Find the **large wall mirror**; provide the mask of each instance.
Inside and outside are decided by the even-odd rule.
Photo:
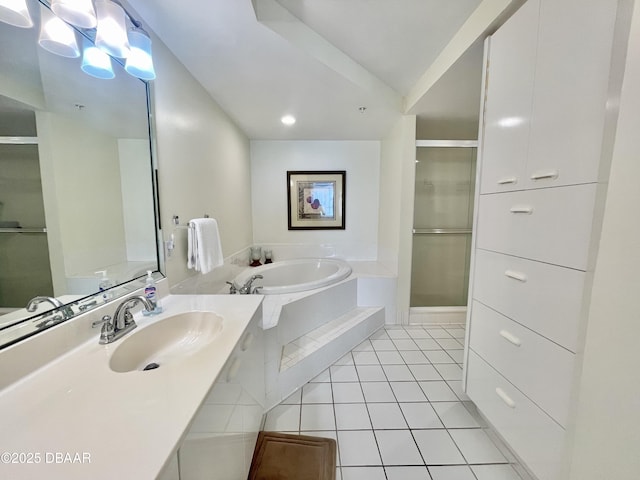
[[[48,14],[46,1],[28,0],[28,6],[35,25],[28,29],[0,23],[0,348],[51,326],[139,287],[147,270],[159,271],[159,265],[148,108],[148,88],[146,83],[127,74],[120,64],[112,61],[116,78],[105,80],[92,77],[80,70],[81,58],[66,58],[51,53],[38,46],[40,16]],[[33,312],[25,307],[36,296],[54,297],[67,307],[57,309],[49,300],[38,304]],[[103,271],[114,287],[105,294],[97,294]],[[79,43],[83,37],[77,33]]]

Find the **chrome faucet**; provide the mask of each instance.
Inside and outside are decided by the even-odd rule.
[[[26,308],[27,312],[34,312],[37,310],[37,306],[41,303],[48,302],[53,306],[55,310],[59,310],[62,314],[64,320],[71,317],[75,314],[74,313],[71,307],[62,303],[60,300],[54,297],[44,296],[37,296],[28,301]]]
[[[108,315],[103,316],[102,319],[93,323],[92,328],[102,324],[102,328],[99,343],[102,344],[108,344],[117,340],[132,330],[137,327],[130,310],[138,303],[142,303],[146,311],[152,311],[155,307],[154,303],[142,295],[137,295],[123,300],[118,306],[114,314],[113,318]]]
[[[258,274],[252,276],[246,281],[244,285],[240,287],[234,282],[225,282],[230,285],[230,294],[254,294],[258,293],[258,290],[263,287],[257,286],[252,289],[252,283],[257,279],[263,279],[263,276]]]

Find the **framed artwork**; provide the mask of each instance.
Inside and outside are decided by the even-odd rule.
[[[345,201],[346,171],[287,171],[288,215],[288,230],[329,229],[345,229]]]

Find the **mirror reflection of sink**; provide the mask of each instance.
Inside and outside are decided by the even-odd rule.
[[[211,312],[186,312],[159,320],[124,337],[114,352],[109,362],[111,370],[118,372],[140,371],[160,368],[164,365],[178,361],[196,353],[212,341],[221,333],[223,326],[223,317]]]

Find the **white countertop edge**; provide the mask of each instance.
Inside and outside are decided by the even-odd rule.
[[[15,463],[0,463],[0,477],[16,479],[50,478],[73,479],[156,478],[167,460],[178,447],[196,413],[252,318],[260,312],[262,296],[202,295],[171,295],[162,299],[165,312],[155,317],[134,316],[139,326],[130,336],[148,324],[185,311],[213,311],[225,319],[221,335],[209,345],[190,357],[148,372],[114,373],[108,366],[109,359],[119,342],[104,346],[98,344],[99,330],[92,338],[4,389],[0,395],[0,431],[12,433],[3,436],[2,451],[17,455]],[[73,461],[58,463],[59,457]],[[30,454],[32,463],[24,463]]]

